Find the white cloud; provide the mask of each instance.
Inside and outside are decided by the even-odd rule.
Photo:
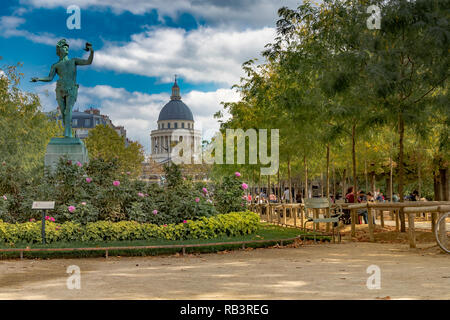
[[[255,27],[272,26],[277,19],[277,10],[283,6],[294,8],[300,4],[301,0],[172,0],[169,2],[166,0],[135,0],[131,2],[128,0],[21,0],[22,4],[40,8],[51,8],[62,7],[66,8],[70,5],[78,5],[81,9],[100,10],[111,9],[115,14],[120,14],[126,11],[139,15],[147,13],[157,9],[160,21],[166,16],[175,19],[183,13],[189,13],[198,20],[204,20],[210,25],[233,27]]]
[[[174,72],[190,83],[211,82],[229,85],[237,83],[242,75],[242,63],[249,59],[257,57],[267,43],[273,40],[276,30],[272,28],[265,28],[256,30],[234,31],[227,31],[210,28],[201,28],[189,31],[182,29],[165,28],[161,29],[152,29],[145,32],[133,35],[130,42],[122,46],[111,43],[107,43],[101,50],[97,51],[93,66],[120,72],[137,74],[154,77],[160,77],[165,82],[171,81]]]
[[[98,85],[94,87],[88,87],[80,86],[77,101],[74,109],[85,110],[90,106],[99,107],[98,103],[101,103],[100,109],[102,114],[108,115],[116,126],[120,125],[124,126],[127,131],[127,136],[131,139],[140,142],[144,147],[146,153],[150,153],[150,131],[157,128],[157,120],[161,109],[169,100],[170,93],[148,94],[140,92],[130,92],[122,88],[115,88],[104,85]],[[213,117],[214,113],[222,109],[221,102],[237,101],[239,97],[238,93],[230,89],[220,89],[210,92],[192,91],[188,93],[182,99],[190,108],[193,113],[197,129],[201,129],[209,133],[203,138],[208,139],[212,137],[211,130],[219,130],[219,124]],[[39,85],[36,90],[41,99],[41,103],[46,111],[54,110],[57,106],[54,93],[55,83]]]
[[[45,32],[37,33],[32,33],[26,30],[19,29],[20,26],[25,23],[26,20],[23,18],[15,16],[2,16],[0,19],[0,32],[1,36],[6,38],[13,37],[24,37],[32,42],[56,46],[56,43],[62,38],[56,36],[53,34]],[[67,39],[71,47],[78,49],[82,48],[85,41],[78,39]]]

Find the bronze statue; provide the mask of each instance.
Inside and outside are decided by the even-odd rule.
[[[76,77],[77,65],[90,65],[93,60],[94,52],[90,43],[86,43],[85,51],[90,51],[90,55],[86,60],[78,58],[69,59],[68,54],[69,45],[65,39],[61,39],[56,46],[56,54],[60,57],[59,61],[52,65],[50,72],[48,77],[40,78],[35,77],[31,79],[31,82],[43,81],[44,82],[52,82],[56,73],[59,77],[56,87],[56,98],[61,112],[63,123],[65,129],[64,134],[64,138],[72,138],[72,110],[77,98],[79,84],[76,84]]]

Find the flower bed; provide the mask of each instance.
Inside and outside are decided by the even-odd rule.
[[[163,239],[170,240],[205,239],[211,239],[223,236],[239,236],[253,233],[258,230],[259,224],[259,216],[255,213],[248,211],[244,212],[234,212],[226,214],[221,214],[211,217],[203,217],[198,220],[188,220],[179,224],[171,224],[159,225],[148,223],[139,223],[135,221],[122,221],[118,222],[104,221],[90,222],[84,225],[70,221],[60,224],[50,221],[46,221],[46,243],[62,241],[68,242],[73,241],[106,241]],[[41,232],[41,222],[31,222],[10,224],[0,221],[0,242],[13,244],[19,242],[36,243],[42,241]]]

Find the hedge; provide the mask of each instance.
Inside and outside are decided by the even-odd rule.
[[[258,230],[259,222],[259,217],[255,212],[246,211],[244,212],[234,212],[226,214],[220,214],[209,218],[203,217],[198,220],[189,220],[184,223],[177,224],[159,225],[147,223],[139,223],[135,221],[122,221],[118,222],[104,221],[91,222],[84,225],[72,222],[65,222],[60,224],[56,222],[46,221],[46,243],[62,241],[60,242],[83,241],[81,242],[93,241],[141,240],[159,239],[172,240],[203,239],[210,239],[223,236],[239,236],[253,233]],[[0,243],[13,244],[19,242],[33,243],[42,242],[41,229],[41,222],[31,222],[10,224],[0,220]]]

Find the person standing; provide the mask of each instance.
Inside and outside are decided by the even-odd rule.
[[[285,200],[286,203],[289,203],[290,201],[290,192],[289,188],[286,188],[284,192],[282,200]]]

